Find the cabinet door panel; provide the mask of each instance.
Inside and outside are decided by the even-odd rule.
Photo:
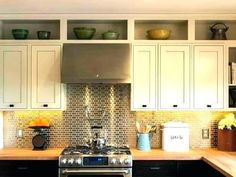
[[[155,45],[145,46],[138,46],[138,45],[133,47],[133,60],[132,91],[132,109],[137,109],[144,110],[155,109],[156,107],[156,47]]]
[[[193,89],[194,108],[223,108],[224,83],[223,75],[224,77],[224,65],[223,46],[195,46],[194,49],[194,68]]]
[[[60,108],[61,104],[61,100],[60,93],[61,92],[60,87],[60,46],[33,46],[32,49],[32,108]]]
[[[26,108],[27,106],[27,46],[0,46],[0,108]]]
[[[161,103],[160,105],[162,109],[168,109],[189,108],[190,106],[190,92],[189,85],[190,87],[189,78],[189,64],[190,60],[189,51],[190,50],[189,46],[161,46],[160,51],[160,97]]]
[[[140,160],[142,161],[134,161],[133,164],[133,177],[144,177],[148,176],[153,177],[176,177],[177,173],[177,166],[176,161],[154,161],[156,160],[148,161],[144,161]]]

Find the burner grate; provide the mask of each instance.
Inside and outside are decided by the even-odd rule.
[[[118,147],[114,146],[105,146],[104,148],[100,149],[92,149],[87,146],[76,145],[78,146],[74,147],[68,147],[63,150],[62,154],[65,155],[80,155],[84,154],[89,155],[93,154],[106,155],[127,155],[131,154],[130,151],[129,147],[127,146]]]

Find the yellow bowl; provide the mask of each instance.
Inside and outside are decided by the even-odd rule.
[[[171,30],[167,29],[152,29],[147,31],[148,35],[147,37],[150,39],[163,40],[165,40],[169,38],[171,33]]]

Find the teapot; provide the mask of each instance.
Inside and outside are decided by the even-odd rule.
[[[210,29],[212,33],[212,38],[210,39],[215,40],[227,40],[226,33],[229,28],[228,26],[227,26],[223,23],[215,23],[214,25],[210,27]],[[219,27],[219,26],[223,26],[224,27]],[[218,25],[218,29],[217,27]]]

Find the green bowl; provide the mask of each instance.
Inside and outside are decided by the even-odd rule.
[[[102,34],[102,38],[106,40],[117,40],[119,37],[119,33],[118,32],[110,31],[106,31],[108,32],[105,32]]]
[[[12,32],[14,39],[27,39],[27,37],[29,33],[30,32],[26,29],[12,29]]]
[[[51,32],[49,31],[37,31],[38,40],[39,39],[50,39],[50,36]]]
[[[96,29],[94,28],[78,27],[80,28],[74,28],[73,30],[77,39],[92,39],[96,31]]]

